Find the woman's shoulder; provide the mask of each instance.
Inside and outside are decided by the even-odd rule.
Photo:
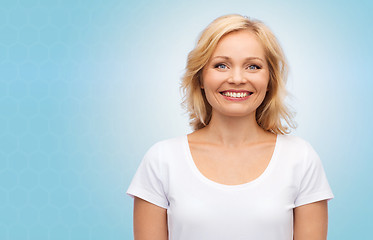
[[[293,147],[300,146],[298,147],[305,146],[309,146],[310,144],[307,140],[301,137],[294,135],[290,135],[284,134],[286,135],[280,135],[281,139],[282,137],[282,142],[286,145],[288,145]]]
[[[186,138],[186,135],[180,135],[176,136],[163,139],[156,141],[152,144],[151,148],[171,148],[177,146],[179,146],[183,144]]]
[[[281,148],[285,151],[295,153],[293,154],[297,153],[301,155],[305,155],[304,154],[314,150],[312,146],[309,141],[301,137],[294,135],[281,135]]]
[[[290,135],[282,135],[281,153],[284,158],[296,164],[301,164],[304,166],[321,166],[321,161],[319,156],[317,152],[314,148],[310,143],[310,142],[298,136]]]
[[[162,172],[166,172],[170,167],[175,165],[180,159],[184,159],[186,150],[185,151],[184,141],[187,136],[178,136],[164,139],[156,141],[151,145],[145,153],[143,159],[144,164],[151,166],[151,168],[157,169]]]
[[[163,139],[153,142],[146,152],[146,155],[157,155],[175,152],[180,152],[180,149],[184,147],[184,143],[186,138],[186,135],[180,135],[178,136],[171,137],[169,138]]]

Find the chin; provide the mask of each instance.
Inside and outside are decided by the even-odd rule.
[[[252,115],[253,114],[255,114],[255,111],[248,111],[250,112],[246,111],[239,110],[235,111],[225,111],[220,114],[231,117],[248,117]]]

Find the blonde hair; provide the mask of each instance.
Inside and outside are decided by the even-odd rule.
[[[265,130],[278,134],[290,133],[289,127],[293,128],[297,127],[293,121],[293,114],[285,104],[284,99],[287,94],[285,86],[287,78],[287,63],[281,47],[271,30],[260,21],[252,19],[236,14],[222,16],[216,19],[202,32],[194,49],[189,53],[187,61],[186,70],[181,82],[181,86],[184,96],[181,104],[189,114],[190,124],[195,131],[208,125],[211,119],[212,109],[206,98],[205,93],[200,87],[202,78],[202,71],[212,55],[220,39],[227,34],[235,31],[248,30],[256,35],[264,49],[267,63],[269,67],[269,78],[268,91],[262,103],[256,110],[256,120],[259,126]]]

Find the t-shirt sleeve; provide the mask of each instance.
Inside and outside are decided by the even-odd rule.
[[[159,145],[155,144],[147,151],[140,164],[131,182],[126,194],[134,198],[135,196],[154,204],[163,208],[168,208],[168,200],[164,191],[165,183],[162,177],[162,168],[160,158],[159,149]]]
[[[318,155],[312,147],[307,141],[306,144],[306,150],[304,162],[303,171],[301,175],[299,190],[298,194],[295,200],[295,207],[318,201],[325,200],[331,200],[334,196],[331,189],[329,184],[321,161]]]

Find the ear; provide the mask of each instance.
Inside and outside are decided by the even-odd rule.
[[[200,78],[199,82],[201,90],[202,89],[204,89],[203,83],[202,82]]]
[[[266,92],[269,92],[270,88],[270,83],[267,84]]]

